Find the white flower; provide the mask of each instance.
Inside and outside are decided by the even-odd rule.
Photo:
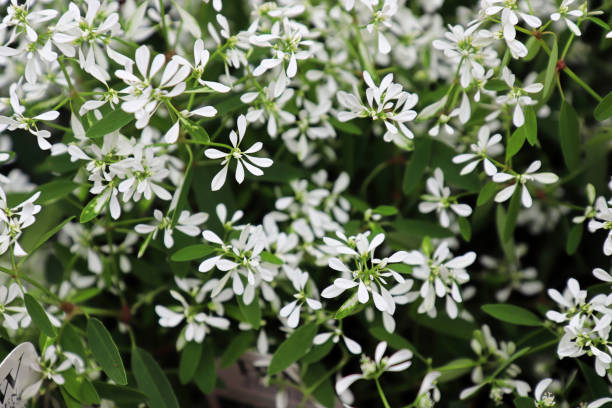
[[[211,189],[215,191],[219,190],[225,182],[227,176],[230,160],[236,159],[236,169],[235,178],[238,183],[244,182],[244,166],[252,174],[256,176],[260,176],[264,174],[260,167],[270,167],[273,163],[271,159],[253,156],[251,155],[261,150],[263,146],[262,142],[257,142],[248,149],[243,152],[239,146],[245,134],[247,125],[247,121],[244,115],[240,115],[237,121],[238,129],[238,135],[233,129],[230,133],[230,140],[233,147],[230,151],[226,153],[214,148],[209,148],[204,152],[206,156],[211,159],[224,159],[221,163],[223,167],[214,177],[211,184]]]
[[[384,234],[377,234],[368,242],[369,233],[349,238],[350,247],[340,241],[327,237],[323,240],[330,246],[335,246],[336,251],[352,255],[355,266],[354,270],[350,268],[338,258],[329,258],[329,267],[351,277],[348,279],[343,277],[335,279],[333,283],[322,291],[321,296],[325,298],[333,298],[338,296],[348,289],[358,288],[356,295],[359,302],[363,304],[368,302],[371,294],[376,308],[392,315],[395,310],[395,302],[386,287],[386,277],[392,277],[399,283],[405,282],[400,274],[391,269],[388,264],[402,262],[406,252],[400,251],[393,254],[388,258],[380,259],[374,258],[374,252],[383,242],[385,238]]]
[[[555,184],[558,180],[558,176],[553,173],[547,172],[535,173],[540,167],[542,163],[538,160],[532,162],[523,174],[512,174],[501,172],[494,174],[492,178],[494,182],[501,183],[505,183],[515,178],[515,183],[501,190],[495,197],[495,202],[503,202],[509,199],[514,193],[518,185],[522,188],[521,197],[521,201],[524,207],[529,208],[532,204],[532,199],[530,194],[526,185],[527,182],[537,182],[543,184]]]
[[[515,76],[507,67],[503,67],[502,72],[502,78],[510,88],[510,91],[505,95],[500,96],[496,100],[497,103],[503,104],[515,107],[513,115],[513,125],[520,128],[525,122],[524,114],[522,110],[522,106],[534,105],[538,102],[526,94],[532,94],[540,92],[543,88],[543,84],[539,83],[533,83],[522,88],[514,85],[515,83]]]
[[[484,170],[488,176],[492,176],[497,172],[497,168],[488,157],[499,154],[503,151],[503,147],[500,142],[501,142],[502,138],[501,134],[497,133],[490,137],[490,129],[487,125],[483,125],[478,132],[478,140],[477,144],[471,144],[470,148],[473,153],[464,153],[453,157],[452,162],[458,164],[468,162],[462,169],[460,173],[462,175],[471,173],[476,167],[480,161],[482,161]]]
[[[59,112],[54,110],[41,113],[33,117],[24,116],[26,108],[21,105],[17,93],[19,84],[14,83],[9,87],[10,105],[13,110],[13,116],[6,116],[0,115],[0,129],[4,124],[9,131],[18,129],[22,129],[27,131],[36,137],[39,147],[43,150],[47,150],[51,149],[51,145],[47,139],[52,135],[48,130],[39,130],[37,123],[39,121],[53,121],[59,117]]]
[[[422,383],[417,394],[416,403],[416,408],[429,408],[433,407],[435,403],[439,402],[441,398],[441,394],[436,384],[437,379],[441,376],[441,372],[435,371],[431,371],[424,376]]]
[[[553,381],[551,378],[546,378],[537,383],[535,388],[534,395],[536,402],[536,406],[539,408],[551,408],[556,406],[555,399],[553,394],[545,391],[550,386]]]
[[[402,349],[387,357],[383,357],[388,344],[384,341],[377,344],[375,351],[375,356],[374,360],[364,355],[361,360],[361,367],[362,373],[349,375],[340,379],[336,382],[335,389],[337,394],[341,394],[345,391],[356,381],[362,379],[377,379],[385,372],[396,372],[403,371],[410,367],[413,354],[409,349]]]
[[[313,340],[313,344],[317,345],[321,345],[327,342],[331,338],[334,343],[338,343],[341,337],[349,352],[353,354],[360,354],[362,350],[361,345],[354,340],[346,336],[343,331],[337,328],[333,327],[332,331],[324,332],[320,333],[315,336]]]
[[[551,14],[550,17],[552,21],[557,21],[562,18],[565,23],[570,30],[577,36],[581,36],[581,32],[579,28],[569,17],[573,17],[580,18],[584,13],[578,9],[570,10],[570,5],[576,0],[563,0],[560,5],[557,12]]]
[[[270,47],[274,52],[274,57],[263,59],[259,65],[253,70],[253,75],[260,76],[268,70],[278,66],[282,64],[286,66],[286,77],[293,78],[297,73],[297,61],[309,58],[312,52],[310,48],[314,43],[312,40],[304,39],[310,35],[307,27],[285,17],[282,21],[282,33],[280,21],[275,22],[272,26],[269,34],[255,35],[251,36],[250,41],[253,45],[260,47]],[[301,47],[307,47],[307,50],[301,49]],[[283,77],[281,81],[287,81]]]
[[[175,307],[171,309],[161,305],[156,305],[155,311],[159,317],[159,325],[165,327],[177,327],[184,319],[187,324],[185,329],[181,334],[186,342],[193,341],[198,343],[202,343],[206,335],[210,330],[209,326],[224,330],[229,329],[230,321],[222,317],[207,314],[203,312],[198,312],[190,306],[182,295],[174,290],[170,290],[171,296],[182,304],[180,307]]]
[[[450,32],[444,33],[448,41],[442,40],[436,40],[432,42],[433,47],[444,52],[445,56],[449,58],[452,63],[458,66],[460,78],[460,83],[463,89],[467,88],[474,78],[482,78],[485,74],[485,66],[490,67],[494,66],[498,62],[497,53],[493,50],[486,47],[494,41],[486,32],[480,31],[476,31],[480,24],[474,24],[465,29],[462,25],[448,26]]]
[[[39,372],[41,376],[40,380],[26,387],[23,391],[21,397],[24,401],[30,399],[37,395],[44,379],[48,379],[59,385],[63,385],[65,382],[62,372],[74,367],[78,373],[82,373],[85,366],[83,360],[76,354],[66,351],[60,352],[55,345],[51,345],[46,349],[42,358],[39,358],[37,363],[31,367],[35,371]],[[61,356],[64,359],[58,364],[57,364]]]
[[[504,37],[512,38],[516,35],[516,31],[514,27],[518,22],[520,17],[530,26],[533,28],[537,28],[542,24],[541,20],[537,17],[520,10],[518,6],[518,1],[496,0],[487,0],[488,6],[485,10],[486,14],[490,16],[501,12],[501,22],[504,29]]]
[[[128,113],[133,113],[136,119],[136,128],[141,129],[147,125],[151,117],[165,98],[172,98],[182,94],[186,87],[185,81],[191,72],[190,66],[180,64],[175,60],[170,60],[166,65],[164,54],[158,54],[151,60],[151,54],[149,48],[144,45],[135,50],[135,64],[141,77],[139,77],[133,73],[133,64],[128,64],[122,69],[115,72],[116,76],[124,81],[128,86],[119,92],[123,101],[121,109]],[[165,67],[158,85],[153,82],[154,78],[160,73],[165,64]]]
[[[398,9],[397,0],[384,0],[384,2],[379,10],[375,11],[372,20],[366,27],[367,31],[370,33],[377,31],[377,38],[378,50],[383,54],[389,54],[391,50],[391,45],[388,40],[383,34],[383,30],[391,28],[391,18],[397,13]]]
[[[436,296],[441,298],[446,297],[446,312],[451,319],[458,317],[458,309],[456,303],[462,303],[462,298],[459,286],[470,280],[465,268],[471,265],[476,260],[476,252],[469,252],[459,257],[453,257],[446,242],[442,242],[437,248],[434,253],[425,255],[417,250],[408,252],[403,262],[414,266],[412,276],[423,281],[419,292],[423,300],[418,309],[418,313],[425,313],[434,318],[437,314],[435,306]]]
[[[183,210],[179,216],[175,225],[173,225],[172,218],[168,216],[164,216],[162,212],[156,209],[154,213],[155,224],[139,224],[135,226],[135,231],[140,234],[146,234],[153,233],[152,238],[155,239],[159,231],[164,230],[164,244],[167,248],[171,248],[174,244],[173,233],[173,229],[176,229],[190,236],[194,237],[200,234],[200,229],[198,226],[203,223],[208,219],[208,215],[202,212],[191,214],[187,210]]]
[[[305,292],[309,277],[309,273],[297,270],[287,270],[287,273],[293,286],[297,292],[293,295],[296,300],[293,301],[284,306],[279,312],[279,316],[286,318],[288,327],[293,328],[298,327],[301,308],[305,303],[312,311],[321,309],[322,305],[318,300],[308,296]]]
[[[450,188],[444,185],[444,174],[440,168],[435,168],[433,177],[428,178],[426,182],[427,189],[430,194],[421,196],[426,201],[420,202],[418,208],[421,213],[429,213],[435,210],[438,214],[439,220],[441,226],[446,228],[450,226],[450,216],[447,210],[449,208],[460,217],[468,217],[472,212],[471,206],[464,204],[458,204],[454,198],[450,197]]]
[[[39,191],[20,204],[12,208],[8,208],[7,199],[4,191],[0,186],[0,254],[5,253],[12,245],[14,256],[25,256],[27,254],[20,245],[18,241],[24,229],[35,223],[35,215],[41,211],[41,206],[34,203],[40,195]]]
[[[340,90],[337,95],[339,103],[350,111],[338,112],[338,119],[343,122],[359,117],[369,117],[374,120],[382,120],[386,128],[384,140],[388,142],[392,141],[401,146],[406,144],[402,137],[411,139],[415,136],[405,123],[411,121],[416,118],[416,112],[412,109],[418,101],[418,96],[404,91],[401,85],[393,82],[393,74],[387,74],[382,80],[379,86],[376,86],[369,72],[363,71],[363,77],[368,87],[366,91],[367,106],[356,96]]]
[[[612,208],[609,207],[604,197],[599,197],[595,202],[595,211],[594,218],[589,221],[588,228],[591,233],[601,229],[609,230],[608,234],[603,245],[603,251],[606,256],[612,255]]]

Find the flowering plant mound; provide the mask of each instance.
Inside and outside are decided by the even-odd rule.
[[[0,395],[0,406],[81,406],[174,408],[244,402],[253,380],[264,386],[277,408],[297,406],[470,407],[612,407],[612,179],[608,163],[612,142],[612,2],[579,0],[281,0],[266,2],[259,0],[0,0],[0,348],[5,388]],[[9,367],[28,360],[27,380]],[[10,352],[23,343],[27,358],[18,360]]]

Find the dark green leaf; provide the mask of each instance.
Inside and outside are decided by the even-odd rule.
[[[544,86],[542,92],[543,99],[547,100],[552,90],[552,85],[553,85],[556,72],[556,66],[558,59],[558,45],[555,39],[552,47],[547,66],[545,73],[544,82]]]
[[[262,260],[266,262],[278,265],[282,265],[284,262],[279,258],[275,255],[267,251],[262,251],[260,254]]]
[[[100,398],[92,383],[84,376],[78,376],[73,368],[62,372],[65,382],[63,385],[66,391],[74,398],[85,405],[100,404]]]
[[[534,146],[538,144],[538,134],[537,119],[535,111],[532,106],[525,106],[523,108],[525,119],[525,124],[521,128],[525,134],[525,136],[530,145]]]
[[[64,350],[72,352],[77,354],[83,358],[85,358],[87,355],[85,348],[83,344],[82,338],[76,331],[73,325],[68,323],[61,329],[60,338],[60,344]]]
[[[516,223],[521,206],[522,189],[527,187],[519,183],[514,192],[510,200],[509,206],[506,215],[502,238],[504,242],[512,239]]]
[[[300,327],[296,330],[284,341],[280,345],[272,357],[268,370],[268,375],[273,375],[279,373],[287,368],[293,363],[297,361],[306,354],[312,343],[317,331],[318,325],[314,323],[309,323]]]
[[[611,29],[610,25],[607,24],[607,23],[600,19],[596,17],[592,16],[588,16],[585,18],[593,22],[603,28],[607,31],[610,31]]]
[[[21,263],[33,252],[41,246],[51,238],[63,228],[70,221],[76,217],[70,216],[59,224],[43,235],[29,251],[27,256],[21,259],[20,262]]]
[[[27,292],[24,296],[24,301],[27,311],[37,328],[48,337],[55,338],[56,334],[57,334],[56,329],[51,323],[44,309],[36,299]]]
[[[188,383],[194,376],[198,368],[202,353],[202,343],[192,342],[187,342],[181,353],[179,365],[179,379],[182,385]]]
[[[471,238],[472,233],[470,221],[467,218],[463,217],[458,217],[458,221],[460,232],[465,241],[469,242]]]
[[[82,408],[83,404],[82,404],[68,392],[65,386],[60,386],[60,392],[64,400],[66,408]]]
[[[194,377],[194,381],[200,390],[205,394],[209,394],[214,390],[217,376],[215,369],[215,354],[213,348],[206,342],[202,355],[198,369]]]
[[[597,106],[594,111],[594,115],[595,119],[599,121],[603,121],[611,117],[612,117],[612,92],[609,92]]]
[[[329,121],[332,126],[337,129],[348,134],[359,135],[363,134],[363,129],[353,123],[349,122],[341,122],[335,118],[331,117]]]
[[[213,246],[205,244],[195,244],[180,249],[173,254],[170,259],[174,262],[179,262],[190,261],[198,259],[202,259],[208,255],[214,252],[216,248]]]
[[[242,297],[238,297],[238,302],[240,310],[246,322],[247,322],[256,330],[260,327],[261,323],[261,309],[258,298],[256,295],[249,305],[245,304]]]
[[[449,230],[436,223],[428,221],[415,219],[401,219],[403,220],[398,220],[393,223],[393,227],[399,232],[415,236],[421,238],[427,236],[434,238],[443,238],[452,236],[454,234]]]
[[[583,224],[575,224],[570,230],[568,236],[566,247],[566,251],[568,255],[573,255],[576,251],[580,243],[582,236],[583,228]]]
[[[491,181],[486,184],[480,191],[477,198],[477,206],[481,206],[485,204],[496,194],[499,187],[499,184]]]
[[[250,346],[254,340],[254,336],[252,331],[241,332],[238,336],[235,336],[227,348],[226,348],[221,357],[221,368],[225,368],[230,366],[234,364]]]
[[[404,194],[409,195],[418,186],[422,179],[426,168],[429,163],[431,153],[432,141],[430,137],[425,137],[421,138],[416,138],[414,142],[416,144],[410,160],[406,166],[403,181],[403,186],[402,186]]]
[[[561,106],[559,121],[559,134],[561,147],[564,159],[568,169],[574,170],[580,165],[580,145],[579,124],[577,114],[573,108],[568,102],[564,100]]]
[[[132,351],[132,356],[131,360],[132,370],[139,388],[147,397],[150,408],[179,408],[178,402],[171,385],[161,368],[151,355],[145,350],[135,347]]]
[[[107,383],[99,381],[94,381],[94,385],[100,397],[106,399],[111,400],[119,405],[128,404],[138,404],[146,401],[146,395],[140,391],[136,389],[124,386]]]
[[[111,335],[102,322],[95,318],[89,318],[87,324],[87,337],[89,346],[94,357],[108,377],[118,384],[123,385],[127,385],[127,379],[121,356]]]
[[[340,320],[352,314],[355,310],[358,304],[357,292],[353,294],[353,295],[342,304],[338,310],[335,315],[335,319]]]
[[[93,219],[105,208],[107,204],[110,200],[111,196],[110,194],[101,193],[101,194],[94,196],[83,209],[80,215],[80,223],[87,223]]]
[[[517,397],[513,400],[514,404],[514,408],[533,408],[536,406],[534,400],[528,397]]]
[[[99,138],[111,133],[120,129],[129,123],[134,119],[134,116],[119,109],[112,111],[104,116],[102,119],[94,123],[86,132],[86,136],[89,138]]]
[[[37,203],[41,205],[45,205],[51,203],[67,196],[79,186],[79,184],[72,181],[64,179],[60,179],[49,182],[38,187],[37,190],[42,193],[37,201]]]
[[[397,208],[392,206],[385,205],[381,205],[373,209],[373,212],[384,216],[389,216],[397,214],[398,212]]]
[[[329,354],[335,344],[331,339],[322,344],[313,346],[311,350],[301,359],[301,363],[308,364],[314,363],[319,361]]]
[[[488,304],[481,307],[484,312],[497,319],[511,324],[525,326],[541,326],[542,323],[538,316],[528,310],[518,306],[510,304]]]
[[[530,36],[530,37],[527,41],[526,45],[528,52],[527,56],[526,56],[521,60],[525,62],[531,61],[536,56],[537,56],[540,50],[541,46],[540,41],[534,36]]]
[[[525,125],[524,126],[515,130],[512,134],[507,143],[506,154],[506,161],[508,161],[518,153],[524,144],[526,137],[526,133],[523,129]]]

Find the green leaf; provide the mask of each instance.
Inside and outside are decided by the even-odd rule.
[[[198,368],[202,353],[202,344],[195,342],[187,342],[181,353],[179,365],[179,379],[182,384],[187,384],[194,376]]]
[[[67,196],[74,190],[79,187],[79,184],[67,179],[62,179],[49,182],[38,187],[37,190],[42,193],[37,201],[38,204],[43,205],[49,204]]]
[[[378,326],[376,327],[371,327],[369,330],[370,334],[378,340],[381,341],[385,341],[392,347],[396,349],[408,349],[414,351],[416,350],[414,346],[407,340],[403,337],[398,334],[394,333],[390,333],[382,327]]]
[[[381,205],[373,209],[373,212],[384,216],[389,216],[397,214],[398,212],[397,208],[392,206],[385,205]]]
[[[577,362],[584,377],[586,381],[585,381],[591,393],[592,398],[595,399],[601,397],[610,397],[609,391],[608,384],[603,378],[598,375],[592,367],[577,359],[576,362]]]
[[[342,304],[338,310],[335,315],[335,320],[340,320],[352,314],[355,310],[358,305],[357,293],[355,293]]]
[[[284,341],[280,345],[272,357],[268,370],[268,375],[273,375],[279,373],[287,368],[293,363],[297,361],[306,354],[312,343],[317,331],[318,325],[314,323],[309,323],[300,327],[296,330]]]
[[[63,385],[66,391],[73,397],[84,405],[100,404],[100,398],[96,390],[87,377],[77,375],[74,369],[70,369],[62,372],[65,382]]]
[[[26,259],[36,250],[51,238],[63,228],[70,221],[76,217],[74,216],[70,216],[59,224],[43,235],[36,243],[33,247],[29,249],[28,254],[19,261],[20,265]]]
[[[486,184],[480,191],[477,198],[477,206],[481,206],[485,204],[492,199],[495,194],[496,194],[499,187],[499,184],[491,181]]]
[[[612,117],[612,92],[609,92],[597,106],[594,111],[594,115],[595,119],[599,121],[603,121],[611,117]]]
[[[504,80],[495,78],[492,79],[487,81],[485,85],[485,89],[498,92],[503,91],[507,91],[509,88],[507,84]]]
[[[559,133],[561,148],[565,162],[569,170],[574,170],[580,165],[580,145],[579,124],[577,114],[573,108],[568,102],[564,100],[561,106],[559,121]]]
[[[141,348],[135,347],[132,351],[131,364],[134,375],[139,388],[147,397],[150,408],[179,408],[178,402],[171,385],[164,373],[158,364],[150,354]]]
[[[523,189],[527,187],[519,183],[514,192],[510,200],[508,210],[506,214],[503,232],[502,237],[503,241],[505,242],[511,239],[513,235],[521,205],[521,198]]]
[[[610,31],[611,29],[610,25],[607,24],[607,23],[600,19],[596,17],[590,16],[588,16],[585,18],[593,22],[603,28],[607,31]]]
[[[542,323],[538,316],[528,310],[518,306],[510,304],[487,304],[480,307],[484,312],[497,319],[511,324],[525,326],[541,326]]]
[[[86,136],[89,138],[99,138],[111,133],[120,129],[129,123],[134,119],[133,115],[127,113],[120,109],[111,111],[100,120],[94,123],[86,132]]]
[[[36,299],[28,293],[24,293],[24,301],[27,311],[31,318],[34,323],[39,330],[49,338],[55,338],[57,334],[56,328],[52,325],[44,309]]]
[[[118,384],[123,385],[127,385],[127,379],[121,356],[111,335],[105,327],[102,322],[95,318],[89,318],[87,324],[87,335],[88,343],[94,357],[108,377]]]
[[[261,309],[257,295],[248,306],[245,304],[242,296],[237,298],[240,311],[247,322],[256,330],[260,328],[261,322]]]
[[[568,255],[573,255],[576,251],[581,241],[583,229],[583,224],[575,224],[570,230],[568,236],[566,247],[566,251]]]
[[[230,344],[226,348],[221,357],[221,361],[220,365],[222,369],[230,366],[234,364],[250,346],[254,340],[254,336],[252,331],[245,331],[234,337]]]
[[[266,262],[278,265],[282,265],[284,262],[279,258],[275,255],[267,251],[263,251],[260,253],[261,259],[265,262]]]
[[[329,117],[329,121],[332,126],[337,129],[348,134],[359,135],[363,134],[363,130],[358,126],[353,123],[349,122],[341,122],[333,117]]]
[[[205,342],[204,348],[198,369],[194,377],[194,381],[200,390],[205,394],[209,394],[214,390],[217,376],[215,369],[215,353],[211,345]]]
[[[513,400],[514,406],[516,408],[533,408],[536,406],[534,400],[528,397],[517,397]]]
[[[458,217],[458,221],[460,232],[465,241],[468,242],[470,241],[472,233],[470,221],[467,218],[463,217]]]
[[[61,329],[60,338],[60,344],[65,351],[69,351],[77,354],[83,358],[85,358],[87,355],[85,348],[83,344],[82,338],[76,331],[73,325],[68,323]]]
[[[216,250],[216,247],[210,245],[204,244],[197,244],[193,245],[190,245],[180,249],[170,256],[171,261],[176,262],[181,262],[190,261],[203,258],[212,253]]]
[[[527,41],[526,45],[528,52],[527,56],[526,56],[521,60],[526,62],[530,61],[537,56],[541,47],[540,41],[534,36],[530,36],[530,37]]]
[[[60,392],[64,400],[66,408],[82,408],[83,404],[71,395],[67,390],[65,386],[60,386]]]
[[[545,73],[544,81],[544,85],[542,93],[543,100],[547,100],[551,92],[556,72],[556,66],[558,59],[558,45],[556,41],[554,41],[549,58],[547,66]]]
[[[91,199],[88,203],[83,209],[80,215],[79,219],[80,223],[86,223],[90,221],[96,217],[106,206],[109,201],[112,195],[103,193],[97,195]]]
[[[530,145],[534,146],[538,144],[538,134],[537,119],[535,111],[532,106],[525,106],[523,108],[525,119],[525,124],[521,128],[525,134],[525,136]]]
[[[523,130],[526,125],[515,130],[512,134],[507,143],[506,154],[506,161],[508,161],[518,153],[524,144],[526,137],[526,132]]]
[[[146,401],[146,395],[140,391],[136,389],[124,386],[98,381],[94,381],[94,387],[96,388],[98,395],[102,398],[111,400],[119,405],[138,404]]]
[[[329,340],[324,343],[319,345],[314,345],[310,351],[301,359],[301,363],[308,364],[314,363],[319,361],[329,354],[329,352],[334,348],[335,342]]]
[[[449,230],[436,223],[428,221],[415,219],[402,219],[394,222],[393,227],[400,232],[422,238],[426,236],[433,238],[443,238],[455,235]]]
[[[429,163],[432,149],[432,140],[428,137],[414,139],[415,147],[410,160],[405,169],[402,188],[405,195],[409,195],[418,186],[422,179],[426,168]]]

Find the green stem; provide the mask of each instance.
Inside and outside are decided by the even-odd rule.
[[[382,401],[385,408],[391,408],[388,402],[380,384],[378,378],[375,378],[375,381],[379,395]]]

